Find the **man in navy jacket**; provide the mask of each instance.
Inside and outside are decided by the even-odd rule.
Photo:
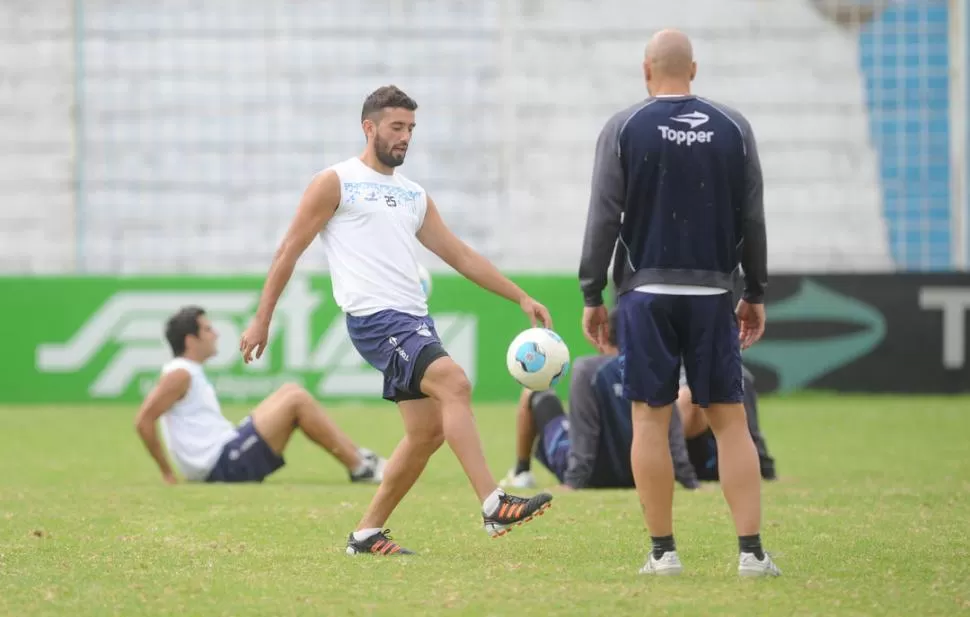
[[[696,69],[690,40],[681,32],[666,30],[655,34],[648,45],[643,66],[649,98],[611,117],[597,141],[589,209],[579,274],[585,305],[583,323],[585,335],[598,346],[608,340],[609,321],[603,298],[610,260],[618,241],[618,327],[624,378],[624,395],[633,405],[632,469],[653,547],[641,574],[680,574],[682,567],[674,544],[672,516],[673,478],[668,432],[682,361],[694,403],[705,410],[718,444],[719,476],[739,537],[739,574],[746,576],[776,576],[781,573],[762,548],[760,534],[761,503],[758,455],[745,420],[741,349],[757,342],[764,330],[763,298],[767,275],[762,176],[756,143],[749,123],[739,112],[690,93]],[[745,280],[743,295],[735,313],[731,294],[740,266]]]

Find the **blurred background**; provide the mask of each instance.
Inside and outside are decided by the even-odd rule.
[[[164,311],[198,296],[223,313],[222,331],[230,339],[244,324],[278,241],[311,174],[361,151],[360,106],[366,94],[383,84],[395,83],[419,101],[418,129],[403,172],[429,189],[454,231],[506,271],[521,274],[556,316],[576,355],[587,350],[579,334],[577,269],[595,138],[609,115],[645,96],[640,64],[645,43],[654,29],[679,26],[692,37],[699,68],[695,91],[740,109],[754,125],[764,169],[771,283],[768,338],[747,356],[767,391],[807,388],[948,392],[968,390],[966,313],[970,308],[970,203],[967,192],[967,8],[965,0],[680,0],[672,3],[619,0],[207,0],[6,0],[0,7],[0,289],[7,307],[42,320],[7,333],[14,367],[0,399],[19,400],[133,396],[138,391],[131,375],[109,388],[92,386],[115,363],[148,367],[165,354],[159,334]],[[459,324],[467,349],[462,358],[486,397],[514,397],[515,387],[504,373],[504,346],[523,325],[512,308],[482,299],[428,254],[424,261],[436,278],[431,310]],[[315,245],[299,265],[308,295],[283,325],[279,356],[252,370],[278,376],[336,369],[363,374],[359,359],[336,349],[345,344],[337,327],[321,252]],[[246,375],[229,349],[215,371]],[[325,394],[371,396],[374,385]],[[226,290],[249,296],[230,303]]]

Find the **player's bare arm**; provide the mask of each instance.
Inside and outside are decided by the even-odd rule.
[[[427,209],[423,223],[417,234],[418,240],[427,248],[466,278],[487,290],[511,301],[518,303],[529,317],[533,325],[540,321],[545,327],[552,327],[552,321],[547,309],[533,299],[522,289],[502,274],[490,261],[466,244],[451,231],[445,223],[430,195],[427,199]]]
[[[316,236],[321,232],[332,217],[340,201],[340,179],[334,171],[328,170],[315,177],[304,192],[295,214],[286,233],[275,254],[266,278],[255,317],[241,338],[240,350],[246,363],[261,357],[266,346],[273,311],[294,270],[296,263]]]
[[[145,398],[135,418],[135,428],[150,454],[160,469],[164,481],[170,484],[176,483],[176,479],[172,469],[164,453],[158,437],[156,427],[158,419],[186,394],[190,384],[191,378],[187,370],[181,369],[176,369],[162,376],[158,383]]]

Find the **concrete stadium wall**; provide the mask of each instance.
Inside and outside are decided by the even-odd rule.
[[[74,47],[72,3],[66,0],[4,0],[0,5],[0,272],[30,272],[43,273],[71,271],[75,255],[74,200]]]
[[[18,0],[0,5],[0,71],[13,102],[0,108],[0,192],[5,201],[0,219],[0,272],[262,272],[308,179],[317,170],[360,150],[359,108],[365,93],[391,82],[410,92],[421,104],[416,140],[403,173],[427,186],[455,230],[505,269],[575,271],[585,217],[593,142],[605,119],[645,95],[639,64],[646,36],[660,26],[680,26],[693,36],[700,68],[695,90],[745,111],[758,134],[765,173],[772,271],[888,269],[893,265],[883,210],[879,157],[871,142],[858,32],[837,27],[804,2],[721,0],[661,3],[608,0],[376,1],[364,3],[271,3],[264,0],[84,2],[75,28],[71,2]],[[319,251],[312,250],[303,268],[324,267]]]

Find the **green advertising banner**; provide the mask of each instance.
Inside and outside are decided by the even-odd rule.
[[[277,307],[267,352],[260,361],[244,366],[238,348],[240,336],[257,306],[262,277],[162,277],[156,278],[88,277],[0,278],[0,314],[6,347],[0,381],[0,403],[70,403],[97,400],[138,401],[155,382],[160,365],[171,357],[162,333],[166,317],[185,304],[204,306],[220,336],[220,352],[206,364],[209,375],[223,401],[257,401],[286,382],[297,382],[322,399],[380,399],[381,375],[363,361],[349,341],[343,315],[332,300],[329,277],[294,275]],[[466,371],[474,385],[476,401],[505,401],[517,398],[520,388],[506,371],[506,349],[515,336],[530,325],[518,306],[495,296],[456,275],[436,275],[429,308],[447,350]],[[551,310],[557,331],[568,344],[573,358],[594,352],[581,333],[582,300],[575,277],[523,276],[514,280]],[[567,378],[558,387],[565,395]]]

